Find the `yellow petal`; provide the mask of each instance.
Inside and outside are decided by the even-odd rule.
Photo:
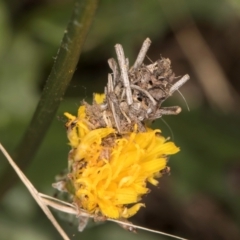
[[[121,215],[123,218],[128,218],[134,215],[138,212],[141,207],[145,207],[145,205],[141,203],[137,203],[139,204],[136,204],[133,206],[127,209],[128,208],[124,209],[124,210]]]
[[[162,175],[158,172],[166,167],[167,159],[167,155],[174,154],[180,150],[171,142],[166,142],[166,139],[159,134],[160,130],[147,129],[147,132],[138,132],[136,124],[133,131],[125,134],[113,134],[117,131],[112,128],[102,128],[94,129],[93,119],[91,119],[91,114],[88,114],[85,105],[79,107],[77,118],[69,113],[64,114],[69,120],[66,125],[68,128],[68,136],[72,149],[69,155],[69,159],[71,163],[70,174],[75,196],[76,202],[79,206],[92,214],[102,213],[104,215],[111,218],[128,218],[134,215],[144,204],[138,203],[144,194],[148,193],[147,182],[157,186],[158,181],[155,179]],[[94,104],[101,104],[105,99],[104,95],[94,94]],[[128,208],[129,203],[133,206]]]
[[[101,210],[102,214],[110,218],[118,219],[120,216],[119,212],[119,208],[118,207],[113,205],[111,201],[105,201],[99,200],[98,203]]]
[[[126,204],[135,203],[137,201],[138,197],[137,193],[136,193],[132,187],[127,187],[129,188],[123,188],[117,189],[115,196],[116,200],[115,201],[116,204]]]
[[[105,98],[105,94],[99,94],[95,93],[94,95],[94,99],[97,104],[100,104],[104,102]]]
[[[158,185],[159,182],[155,179],[153,178],[155,177],[150,177],[147,179],[148,181],[149,182],[153,185],[155,186]]]
[[[86,116],[86,108],[83,104],[83,106],[80,106],[78,110],[78,118],[80,119],[84,119]]]
[[[160,159],[156,159],[146,162],[142,163],[142,171],[152,174],[152,173],[157,172],[165,168],[166,166],[166,159],[164,158],[158,158]]]

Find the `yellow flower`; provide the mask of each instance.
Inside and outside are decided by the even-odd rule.
[[[70,168],[69,178],[75,190],[74,196],[74,200],[77,205],[92,214],[99,214],[111,218],[128,218],[137,213],[140,208],[145,205],[139,202],[144,194],[148,193],[147,181],[154,185],[158,184],[158,179],[161,175],[161,171],[166,168],[167,160],[167,156],[178,152],[179,150],[173,142],[166,142],[166,139],[160,135],[160,130],[153,130],[149,128],[146,132],[138,132],[137,126],[133,132],[121,134],[111,127],[95,128],[87,114],[85,104],[79,108],[77,117],[65,112],[65,115],[69,120],[66,124],[68,131],[68,136],[72,149],[69,154]],[[96,94],[94,99],[96,104],[104,102],[105,96]]]

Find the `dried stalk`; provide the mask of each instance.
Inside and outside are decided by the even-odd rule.
[[[77,209],[75,205],[65,202],[47,195],[38,192],[29,180],[19,168],[16,164],[2,145],[0,142],[0,150],[6,158],[24,184],[28,189],[31,194],[35,200],[39,205],[58,231],[64,240],[70,240],[70,239],[63,230],[57,222],[56,220],[50,211],[48,207],[49,206],[59,211],[78,216],[80,218],[95,218],[95,216],[91,215],[85,211],[81,209]],[[107,220],[113,222],[117,223],[122,226],[133,231],[136,229],[138,229],[170,237],[177,239],[183,240],[187,240],[187,239],[176,236],[159,231],[157,231],[139,226],[132,224],[131,223],[119,220],[116,220],[108,218]]]

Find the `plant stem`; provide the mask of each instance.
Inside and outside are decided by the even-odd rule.
[[[25,169],[31,161],[35,155],[51,123],[62,100],[68,85],[70,82],[74,73],[88,32],[96,11],[98,3],[98,0],[75,0],[75,6],[71,18],[64,35],[53,66],[44,88],[40,99],[31,121],[22,139],[13,155],[15,161],[21,169]],[[17,177],[14,172],[10,167],[7,167],[0,179],[1,184],[0,193],[0,198],[2,198],[8,189],[17,181]]]

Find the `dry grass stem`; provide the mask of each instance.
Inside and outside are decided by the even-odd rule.
[[[64,240],[70,240],[70,239],[66,234],[62,228],[60,226],[52,214],[48,207],[49,206],[59,211],[74,215],[79,218],[83,218],[83,220],[87,218],[95,218],[95,216],[89,214],[85,211],[81,209],[77,209],[76,206],[67,202],[62,201],[58,199],[38,192],[22,171],[20,170],[11,157],[2,145],[1,143],[0,145],[0,149],[3,154],[6,158],[17,174],[29,191],[35,200],[42,209],[46,215],[60,234]],[[124,226],[128,226],[128,229],[138,229],[170,237],[177,239],[184,240],[188,240],[184,238],[158,231],[153,230],[139,226],[123,221],[111,219],[108,218],[107,220],[113,222],[117,223],[120,225]]]
[[[151,44],[151,41],[148,37],[144,42],[142,46],[135,62],[132,68],[136,69],[140,67],[142,64],[145,58],[147,52]]]
[[[47,205],[43,202],[41,197],[38,192],[32,184],[24,174],[15,163],[11,157],[2,145],[1,143],[0,145],[0,149],[3,154],[6,158],[17,174],[21,180],[27,188],[35,200],[52,223],[57,230],[60,234],[64,240],[70,240],[69,238],[61,227],[56,220],[49,209],[48,209]]]

